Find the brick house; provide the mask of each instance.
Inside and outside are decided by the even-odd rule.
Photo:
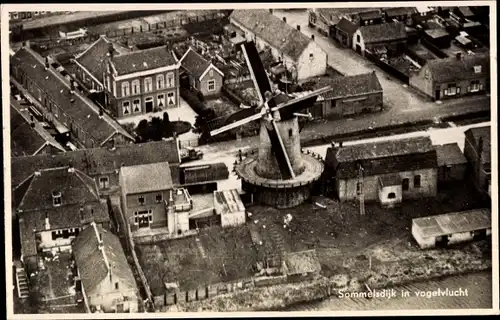
[[[403,52],[406,47],[407,41],[407,34],[404,24],[397,22],[377,24],[361,26],[353,35],[352,48],[359,54],[364,55],[365,50],[368,50],[373,53],[376,53],[377,51],[386,52],[391,56],[395,55],[396,56]]]
[[[85,300],[91,311],[95,311],[98,308],[103,311],[109,313],[138,312],[139,293],[135,278],[131,270],[119,239],[118,237],[95,223],[91,223],[89,227],[83,230],[72,243],[72,248],[74,260],[78,271],[79,284]]]
[[[382,110],[383,106],[383,90],[381,85],[375,72],[351,76],[343,76],[320,80],[314,87],[319,87],[329,86],[333,89],[320,96],[314,107],[309,110],[313,117],[318,118],[328,117],[334,115],[348,115],[357,114],[365,112],[373,112]]]
[[[313,41],[298,30],[289,25],[284,21],[275,16],[267,10],[261,9],[252,9],[250,10],[234,10],[229,18],[231,23],[243,31],[247,41],[255,41],[258,50],[265,51],[269,50],[272,56],[275,61],[281,61],[292,74],[294,79],[298,81],[325,74],[327,66],[327,53]]]
[[[122,54],[129,53],[130,50],[108,39],[105,35],[101,35],[98,40],[94,42],[85,50],[76,56],[72,61],[76,66],[76,70],[75,77],[90,90],[101,91],[103,90],[103,79],[105,67],[105,62],[107,55],[110,51],[116,56]]]
[[[11,76],[20,85],[18,89],[22,91],[47,122],[51,122],[60,134],[69,135],[69,139],[79,148],[93,148],[132,143],[136,140],[113,119],[106,115],[91,101],[75,90],[73,82],[68,83],[56,75],[56,71],[39,55],[28,47],[21,47],[11,59]]]
[[[111,51],[105,62],[104,79],[106,106],[116,118],[120,118],[159,111],[169,108],[178,107],[180,102],[179,89],[179,78],[180,64],[168,46],[154,48],[122,54],[115,56]]]
[[[94,180],[79,170],[71,167],[62,167],[37,171],[29,176],[25,181],[13,189],[13,195],[15,211],[19,219],[22,260],[31,268],[36,268],[38,254],[43,251],[49,251],[54,252],[71,250],[71,242],[78,234],[92,222],[99,224],[105,228],[109,228],[109,221],[108,209],[105,201],[100,199],[98,189]]]
[[[124,145],[111,148],[82,149],[53,155],[46,155],[28,156],[12,158],[11,163],[11,180],[13,188],[21,184],[32,175],[35,171],[66,166],[70,165],[94,179],[101,195],[107,195],[118,191],[120,187],[119,182],[119,174],[121,166],[131,166],[162,162],[168,161],[173,182],[178,186],[180,171],[180,159],[177,140],[173,139],[166,140],[137,144]]]
[[[453,98],[471,94],[483,93],[489,91],[490,79],[490,59],[489,55],[471,55],[463,56],[459,54],[455,57],[429,60],[418,72],[410,74],[410,85],[434,100],[439,100]]]
[[[182,67],[181,78],[184,72],[188,77],[190,86],[201,93],[205,96],[218,95],[221,91],[223,85],[224,73],[209,61],[204,58],[198,53],[190,47],[182,57],[179,62],[180,62]]]
[[[491,129],[488,125],[483,127],[473,128],[466,130],[465,132],[464,156],[468,159],[472,179],[477,190],[482,193],[487,194],[491,197]]]
[[[355,201],[363,194],[365,201],[377,201],[385,206],[396,205],[406,199],[416,199],[437,196],[437,173],[438,169],[436,152],[429,137],[420,137],[348,146],[333,146],[328,148],[326,158],[326,174],[337,197],[342,201]]]

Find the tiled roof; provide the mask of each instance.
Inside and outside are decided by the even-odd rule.
[[[460,6],[456,8],[465,18],[469,18],[474,16],[474,14],[469,7],[465,6]]]
[[[378,175],[423,169],[432,168],[437,168],[437,161],[436,152],[429,137],[419,137],[415,138],[411,138],[339,147],[331,148],[327,149],[326,165],[335,170],[337,178],[344,179],[357,178],[359,171],[359,164],[363,167],[365,176]]]
[[[342,17],[347,16],[357,15],[357,14],[365,12],[373,11],[373,8],[317,8],[316,11],[326,19],[334,23],[341,19]]]
[[[95,224],[92,224],[81,232],[73,242],[72,247],[75,260],[81,279],[83,287],[87,293],[95,293],[95,291],[103,281],[113,281],[113,283],[119,280],[120,284],[118,290],[123,289],[128,290],[133,289],[137,291],[137,287],[134,276],[131,270],[124,252],[118,237],[107,230]],[[99,248],[99,236],[102,240],[102,249]],[[108,276],[111,272],[111,277]]]
[[[47,142],[26,120],[15,108],[11,108],[10,124],[11,136],[11,156],[14,157],[32,155],[45,145]]]
[[[52,192],[60,192],[62,200],[61,206],[99,201],[99,195],[95,181],[84,173],[77,169],[66,167],[57,168],[41,170],[33,173],[29,179],[23,182],[23,184],[29,184],[23,195],[19,195],[16,200],[16,205],[18,210],[26,211],[37,210],[51,210],[54,208],[52,196]]]
[[[358,26],[354,23],[344,18],[342,18],[338,24],[337,23],[336,28],[347,33],[350,37],[351,36],[355,33],[358,28]]]
[[[328,78],[321,78],[315,85],[316,89],[322,88],[326,86],[329,86],[333,89],[322,95],[323,99],[333,99],[341,97],[346,97],[354,95],[365,94],[377,92],[381,92],[383,90],[381,85],[375,72],[371,72],[369,73],[351,76],[343,76]]]
[[[168,162],[163,162],[161,163],[156,163],[131,166],[125,166],[121,168],[120,173],[123,185],[121,186],[125,194],[131,194],[144,193],[162,190],[172,189],[173,185],[170,168]]]
[[[469,142],[473,145],[476,150],[477,148],[481,137],[483,141],[482,163],[491,163],[491,132],[490,126],[483,126],[485,127],[480,127],[468,129],[465,133],[465,137],[470,140]]]
[[[21,47],[11,59],[11,63],[20,67],[32,81],[38,85],[50,98],[58,104],[60,108],[80,126],[98,145],[107,140],[110,136],[116,132],[115,128],[103,118],[100,118],[98,114],[93,110],[76,94],[71,94],[69,88],[50,72],[45,70],[43,64],[35,57],[31,51]],[[30,93],[36,97],[37,93],[36,94],[33,89]]]
[[[479,54],[474,55],[467,55],[460,58],[452,57],[441,59],[436,59],[428,61],[427,64],[433,80],[437,82],[443,82],[465,80],[471,80],[481,78],[490,78],[490,59],[489,55]],[[475,73],[475,66],[481,66],[481,73]]]
[[[122,145],[116,146],[115,150],[111,150],[106,148],[82,149],[63,153],[55,155],[42,155],[13,158],[11,162],[11,179],[13,187],[15,187],[28,178],[34,171],[71,165],[91,176],[99,174],[108,174],[120,169],[121,166],[131,166],[143,164],[162,162],[167,162],[172,166],[179,164],[179,154],[177,141],[173,139],[138,144]]]
[[[114,57],[110,60],[119,75],[123,75],[138,72],[151,70],[168,66],[174,65],[176,64],[176,60],[168,46],[163,46],[154,48],[122,54]]]
[[[118,55],[130,52],[131,51],[111,41],[105,36],[101,36],[100,38],[93,43],[82,53],[75,57],[75,60],[89,71],[93,76],[102,81],[103,73],[105,69],[104,62],[108,53],[110,43],[113,47],[114,51],[114,55]]]
[[[193,49],[189,48],[188,50],[182,58],[181,63],[182,67],[183,67],[197,79],[204,73],[211,63],[204,58]]]
[[[406,15],[410,15],[416,13],[417,13],[417,9],[414,7],[394,7],[392,8],[388,8],[384,10],[386,14],[390,17]]]
[[[436,150],[438,166],[453,165],[458,164],[464,164],[468,162],[457,143],[452,143],[448,144],[435,146]]]
[[[366,20],[381,18],[382,17],[382,13],[378,10],[371,10],[373,11],[361,12],[358,14],[361,19]]]
[[[360,31],[363,37],[364,43],[367,44],[377,42],[382,42],[403,39],[407,38],[406,30],[404,24],[397,22],[395,23],[387,23],[371,25],[363,26],[360,27]]]
[[[267,42],[271,46],[287,55],[295,61],[300,57],[302,53],[311,42],[311,40],[301,32],[286,23],[282,20],[272,14],[268,10],[262,9],[251,9],[249,10],[234,10],[230,17],[233,20],[242,25],[253,33],[259,38]]]
[[[433,38],[438,38],[446,36],[449,36],[449,33],[443,28],[437,28],[433,29],[429,29],[424,31],[427,35]]]

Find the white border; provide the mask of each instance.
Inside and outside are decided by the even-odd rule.
[[[166,316],[174,318],[181,318],[194,316],[201,317],[231,317],[248,316],[255,317],[266,316],[287,317],[295,315],[304,316],[310,316],[355,315],[359,316],[382,315],[434,315],[499,314],[499,283],[498,279],[499,265],[498,228],[498,215],[497,211],[498,203],[498,174],[497,149],[492,147],[492,214],[492,230],[493,244],[492,269],[493,277],[492,285],[493,309],[415,310],[375,311],[291,312],[272,312],[260,313],[246,312],[224,313],[178,313],[102,314],[102,318],[113,319],[142,318],[161,318]],[[496,69],[497,63],[496,40],[496,1],[477,1],[473,2],[457,1],[421,1],[411,2],[372,2],[364,3],[360,2],[342,3],[277,3],[215,4],[204,3],[172,4],[119,4],[121,10],[185,9],[200,10],[225,8],[230,9],[272,8],[280,9],[295,8],[302,8],[377,7],[403,7],[424,5],[433,6],[450,6],[477,5],[490,6],[490,23],[491,89],[492,114],[491,123],[492,145],[497,146],[497,79]],[[68,319],[68,314],[30,315],[13,315],[13,286],[12,276],[11,227],[10,217],[11,213],[11,189],[7,187],[10,183],[10,117],[9,98],[6,93],[3,102],[3,125],[4,151],[3,155],[4,171],[4,193],[6,237],[6,261],[11,262],[6,264],[7,317],[14,319]],[[1,20],[2,66],[2,92],[9,92],[9,66],[8,33],[8,11],[15,11],[107,11],[118,8],[116,4],[1,4]],[[71,319],[98,319],[100,314],[71,314]]]

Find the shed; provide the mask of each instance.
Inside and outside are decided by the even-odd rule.
[[[232,190],[214,191],[214,203],[216,214],[221,216],[221,223],[222,227],[226,227],[242,225],[245,223],[246,218],[246,214],[245,207],[237,190],[233,188]]]
[[[283,270],[289,279],[311,276],[318,274],[321,270],[321,266],[318,260],[315,250],[309,250],[305,251],[286,253],[284,257],[283,266]]]
[[[412,235],[422,249],[433,248],[437,246],[445,246],[462,242],[481,239],[485,238],[491,234],[491,209],[479,209],[445,214],[426,217],[413,219],[412,224]]]
[[[435,146],[436,150],[437,159],[438,167],[438,183],[462,181],[465,177],[465,173],[467,166],[467,160],[461,150],[457,143],[448,144]]]
[[[386,175],[379,176],[379,186],[378,190],[379,200],[380,204],[384,207],[394,207],[402,203],[402,177],[398,174],[390,174]]]

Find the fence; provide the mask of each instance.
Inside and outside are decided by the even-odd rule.
[[[407,84],[409,83],[409,76],[405,74],[399,70],[379,59],[379,57],[375,55],[368,50],[365,50],[365,57],[376,64],[379,67],[386,72],[390,74]]]

